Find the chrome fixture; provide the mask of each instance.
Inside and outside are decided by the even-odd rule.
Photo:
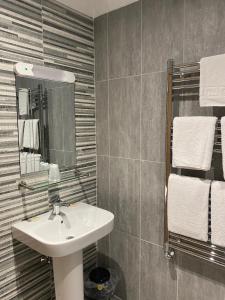
[[[49,215],[49,220],[53,220],[55,216],[59,216],[62,217],[62,221],[64,222],[67,227],[71,227],[70,226],[65,213],[61,211],[61,207],[69,207],[69,204],[67,203],[62,202],[59,195],[57,194],[50,196],[50,204],[52,204],[52,211],[50,217]]]

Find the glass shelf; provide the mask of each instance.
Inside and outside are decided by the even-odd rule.
[[[61,177],[60,181],[54,182],[49,181],[48,178],[48,171],[44,171],[36,173],[30,173],[28,178],[26,174],[26,176],[22,176],[19,182],[19,189],[23,188],[32,191],[43,191],[47,190],[60,189],[60,188],[64,183],[68,183],[77,180],[85,178],[90,176],[89,173],[82,173],[77,170],[73,169],[70,170],[69,168],[61,170],[60,169]]]

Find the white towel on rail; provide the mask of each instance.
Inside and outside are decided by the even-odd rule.
[[[26,120],[25,123],[24,130],[23,147],[37,150],[39,149],[39,130],[38,126],[39,120],[37,119],[32,119],[30,120]]]
[[[215,56],[205,57],[200,60],[200,106],[225,106],[225,78],[224,74],[225,66],[225,54]]]
[[[225,182],[215,181],[212,182],[211,191],[211,239],[212,243],[220,246],[225,247]]]
[[[208,204],[210,185],[210,180],[205,180],[197,178],[192,177],[182,176],[171,174],[169,178],[168,187],[168,227],[169,231],[203,241],[208,241]]]
[[[23,142],[24,130],[24,126],[25,120],[21,119],[19,119],[18,122],[18,126],[19,142],[19,148],[22,149],[23,147]]]
[[[221,120],[221,140],[222,156],[222,160],[223,172],[224,180],[225,178],[225,117],[222,117]]]
[[[183,168],[201,170],[209,170],[211,166],[215,132],[215,127],[217,119],[216,117],[210,117],[200,116],[198,117],[178,117],[174,118],[173,125],[173,140],[172,163],[173,167],[179,168]]]
[[[23,116],[24,115],[28,115],[29,111],[29,93],[28,89],[24,88],[20,89],[18,94],[19,110],[19,115]]]

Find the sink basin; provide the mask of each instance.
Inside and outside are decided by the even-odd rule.
[[[97,241],[112,231],[114,218],[113,214],[105,210],[83,203],[76,203],[75,205],[67,207],[61,207],[61,211],[67,216],[63,220],[61,216],[55,216],[53,220],[49,220],[50,212],[41,215],[30,220],[17,223],[12,226],[13,237],[35,250],[47,256],[54,257],[59,257],[66,256],[80,250]]]
[[[48,219],[52,212],[46,213],[32,219],[15,223],[12,227],[12,231],[13,237],[21,242],[44,255],[53,257],[53,264],[56,294],[56,300],[83,300],[83,264],[82,249],[102,238],[112,231],[114,222],[114,215],[108,211],[80,202],[68,207],[61,207],[61,211],[65,217],[55,216],[53,220]]]

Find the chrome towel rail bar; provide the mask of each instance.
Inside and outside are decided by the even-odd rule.
[[[167,69],[167,111],[166,115],[167,117],[166,140],[166,184],[168,187],[168,179],[172,169],[171,163],[172,161],[172,144],[173,130],[172,126],[173,118],[179,114],[179,106],[182,101],[199,100],[200,67],[199,62],[195,62],[178,65],[175,65],[173,60],[168,60]],[[164,245],[165,255],[169,260],[175,254],[175,250],[203,260],[209,262],[225,267],[225,248],[219,247],[211,243],[211,200],[209,196],[208,240],[207,242],[200,241],[174,233],[168,231],[167,218],[167,198],[165,199],[164,220]],[[218,119],[215,136],[214,149],[214,153],[221,153],[221,128],[220,119]],[[210,172],[209,176],[213,176],[214,172]],[[207,172],[205,172],[205,177],[207,178]],[[173,169],[174,172],[177,169]]]

